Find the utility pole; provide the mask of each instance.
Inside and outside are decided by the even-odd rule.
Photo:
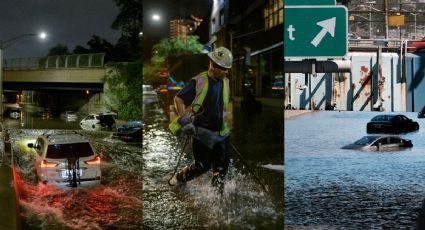
[[[402,34],[401,26],[401,24],[399,27],[399,39],[401,43]],[[399,10],[401,16],[402,9],[402,5],[401,0],[399,0]]]
[[[384,5],[385,21],[385,39],[388,39],[388,4],[387,0],[384,0]]]

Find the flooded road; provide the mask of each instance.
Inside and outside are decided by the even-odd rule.
[[[425,198],[425,184],[424,180],[425,162],[425,119],[416,119],[417,113],[401,113],[408,117],[419,122],[420,128],[418,132],[399,135],[403,138],[412,140],[413,148],[401,151],[373,152],[339,149],[343,146],[351,143],[366,135],[366,123],[379,112],[351,112],[323,111],[309,114],[293,119],[285,120],[285,140],[284,144],[285,162],[285,223],[287,227],[299,227],[315,229],[410,229],[415,227],[417,219]]]
[[[261,167],[263,165],[275,166],[282,165],[282,130],[278,123],[282,121],[282,114],[272,109],[264,109],[263,116],[257,115],[246,118],[242,118],[239,110],[234,112],[233,135],[231,140],[243,157],[248,166],[255,172],[267,189],[265,192],[236,156],[232,153],[229,171],[226,177],[225,190],[222,198],[215,193],[210,185],[211,181],[211,171],[189,182],[185,186],[173,188],[169,186],[167,182],[175,168],[184,140],[180,140],[168,131],[168,121],[161,106],[157,103],[144,104],[143,119],[145,123],[143,150],[143,209],[144,229],[283,229],[283,172]],[[192,155],[190,147],[187,147],[179,169],[192,162]]]
[[[111,132],[99,132],[76,130],[87,138],[102,158],[101,168],[102,172],[101,185],[91,188],[78,189],[68,188],[63,189],[51,184],[46,185],[37,182],[34,164],[34,157],[26,146],[27,143],[33,143],[37,136],[48,130],[22,129],[8,129],[9,135],[12,142],[12,148],[15,159],[18,176],[18,188],[24,229],[141,229],[143,208],[142,203],[142,143],[126,143],[110,138]]]

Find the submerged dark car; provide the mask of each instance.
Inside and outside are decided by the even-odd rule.
[[[418,118],[425,118],[425,105],[420,112],[418,114]]]
[[[415,131],[419,130],[419,126],[418,122],[412,120],[403,115],[398,114],[400,115],[378,115],[374,117],[371,121],[367,123],[367,133],[402,133]]]
[[[118,139],[125,141],[141,141],[143,136],[142,137],[143,127],[143,122],[141,121],[131,121],[117,128],[117,132],[113,133],[112,137]]]
[[[352,144],[342,147],[342,149],[354,149],[370,151],[396,150],[400,149],[413,147],[411,140],[405,139],[403,139],[397,136],[365,136],[360,139],[356,141]]]

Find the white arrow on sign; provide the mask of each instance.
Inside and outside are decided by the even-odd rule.
[[[336,17],[334,17],[332,18],[318,22],[316,24],[323,28],[322,29],[315,37],[311,42],[312,45],[316,47],[317,47],[327,33],[329,33],[333,38],[334,36],[336,21]]]

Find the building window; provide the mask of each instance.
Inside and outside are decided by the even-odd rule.
[[[269,0],[264,9],[264,15],[265,29],[268,30],[278,25],[283,24],[283,1],[281,0]]]

